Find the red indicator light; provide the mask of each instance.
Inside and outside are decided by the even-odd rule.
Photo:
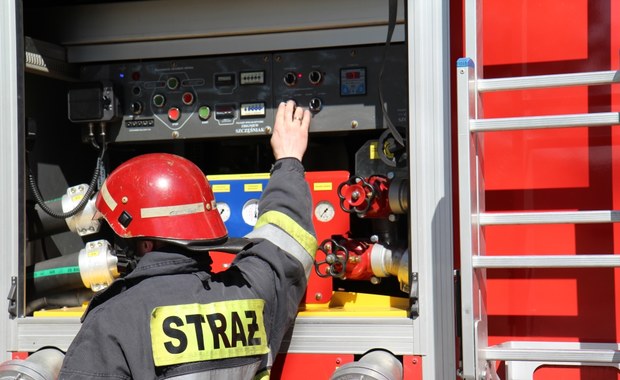
[[[179,120],[181,115],[181,111],[177,107],[173,107],[168,110],[168,117],[170,121],[175,122]]]
[[[140,73],[138,72],[133,72],[131,76],[132,78],[132,80],[137,81],[140,79]]]
[[[298,78],[302,78],[303,74],[299,73],[297,75]]]
[[[192,105],[194,101],[194,95],[190,92],[185,92],[182,96],[182,100],[185,105]]]

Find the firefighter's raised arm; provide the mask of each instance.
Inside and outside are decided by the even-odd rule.
[[[305,179],[305,170],[301,161],[306,150],[311,119],[310,112],[296,106],[293,100],[279,105],[271,141],[275,161],[269,182],[259,201],[259,215],[254,229],[246,236],[258,242],[251,248],[237,255],[236,264],[255,292],[263,299],[275,301],[266,304],[265,311],[271,317],[265,319],[265,327],[269,340],[269,346],[272,353],[277,353],[284,335],[291,325],[297,313],[298,306],[305,293],[308,277],[312,268],[317,247],[316,235],[312,221],[312,198],[308,184]],[[269,367],[271,363],[267,362],[265,366]]]
[[[247,237],[267,240],[283,251],[288,258],[294,258],[303,268],[306,281],[312,267],[317,245],[315,232],[312,220],[312,199],[309,187],[305,179],[305,170],[302,161],[308,142],[308,135],[312,117],[309,111],[301,107],[297,107],[294,101],[279,104],[276,116],[271,141],[275,161],[271,173],[271,177],[267,186],[261,197],[259,204],[259,216],[253,231]],[[299,284],[295,285],[299,294],[292,298],[298,303],[305,288],[305,280],[303,285]],[[281,260],[276,257],[264,257],[268,260]],[[299,281],[294,278],[288,278],[292,281]]]

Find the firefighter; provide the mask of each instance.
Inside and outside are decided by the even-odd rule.
[[[220,246],[227,238],[227,232],[217,210],[212,190],[200,169],[188,160],[170,154],[147,154],[130,159],[113,171],[105,181],[96,198],[97,209],[118,236],[132,242],[140,259],[133,271],[93,297],[83,317],[81,329],[66,353],[59,379],[164,379],[268,379],[268,369],[278,351],[284,335],[292,323],[305,290],[317,244],[311,217],[311,197],[301,161],[306,149],[311,116],[309,111],[290,102],[279,104],[271,140],[275,161],[269,182],[259,202],[259,216],[253,231],[246,236],[245,245],[228,270],[210,274],[210,261],[207,250]]]

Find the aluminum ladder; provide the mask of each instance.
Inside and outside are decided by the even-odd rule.
[[[620,267],[620,254],[486,256],[482,231],[485,226],[502,225],[564,223],[576,224],[589,223],[611,223],[620,222],[620,211],[611,210],[595,211],[579,211],[486,213],[484,209],[484,185],[481,170],[483,136],[485,132],[526,129],[610,126],[620,123],[620,114],[616,112],[548,116],[483,119],[476,118],[476,100],[480,93],[487,91],[501,91],[581,85],[602,85],[620,82],[620,71],[613,71],[492,79],[476,79],[474,61],[466,58],[457,61],[458,157],[460,208],[462,329],[463,333],[463,377],[467,379],[480,379],[495,378],[493,361],[504,361],[506,365],[506,377],[510,380],[532,379],[534,371],[543,364],[568,365],[612,366],[620,369],[620,345],[616,343],[539,342],[510,341],[494,346],[487,346],[486,316],[484,295],[486,291],[486,270],[497,268],[569,268]]]
[[[482,175],[482,149],[485,132],[531,129],[610,126],[620,124],[620,114],[615,112],[527,117],[495,118],[490,119],[478,118],[480,114],[479,95],[484,92],[586,85],[607,85],[620,82],[620,71],[611,71],[490,79],[480,78],[476,65],[480,65],[477,46],[479,38],[479,1],[468,0],[466,6],[466,34],[467,54],[473,58],[460,58],[457,63],[458,175],[460,200],[461,286],[462,350],[462,377],[466,379],[497,379],[495,361],[505,362],[505,373],[508,380],[528,380],[533,378],[534,371],[542,365],[608,366],[620,369],[620,345],[616,343],[600,343],[529,341],[509,341],[493,346],[487,345],[486,286],[486,271],[498,268],[569,268],[620,267],[620,254],[486,256],[483,228],[492,225],[612,223],[620,222],[620,211],[528,212],[486,213],[484,205],[484,181]]]

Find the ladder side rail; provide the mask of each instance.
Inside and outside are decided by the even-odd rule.
[[[461,285],[462,375],[463,379],[478,379],[483,370],[484,363],[480,363],[477,348],[481,345],[486,346],[486,319],[484,301],[481,296],[485,291],[479,287],[484,285],[484,279],[480,279],[480,273],[475,273],[472,260],[474,256],[480,254],[482,245],[480,231],[477,220],[482,204],[484,195],[480,189],[481,180],[478,156],[478,136],[470,132],[470,123],[476,112],[477,94],[475,90],[475,65],[471,59],[465,58],[457,60],[457,102],[458,146],[458,175],[460,200],[459,205],[460,235]]]

